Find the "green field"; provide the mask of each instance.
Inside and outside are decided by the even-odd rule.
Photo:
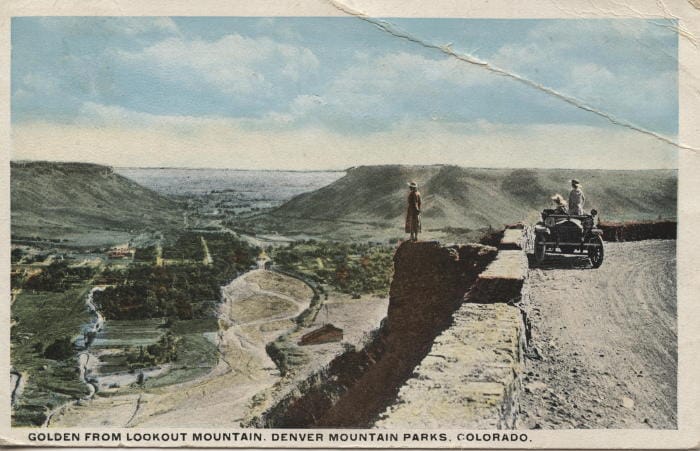
[[[13,412],[13,425],[19,426],[40,425],[44,422],[48,411],[68,401],[85,396],[88,392],[87,386],[80,381],[75,353],[58,360],[46,358],[44,354],[48,346],[63,339],[71,340],[80,333],[81,325],[90,322],[90,316],[85,305],[85,298],[91,287],[86,284],[81,287],[72,289],[62,293],[54,292],[22,292],[12,306],[12,318],[15,323],[11,329],[11,358],[13,367],[24,376],[26,383],[23,394]]]
[[[393,269],[392,257],[394,249],[388,246],[363,243],[352,243],[308,240],[293,243],[289,247],[270,249],[271,255],[276,264],[283,269],[292,271],[318,283],[329,285],[342,292],[353,294],[387,294]]]
[[[184,382],[206,374],[215,366],[218,360],[218,351],[215,345],[208,340],[200,333],[190,333],[181,335],[176,347],[176,358],[172,363],[171,371],[166,374],[146,380],[145,388],[152,388]],[[185,330],[188,325],[181,325]]]
[[[162,326],[165,320],[158,318],[154,319],[138,320],[111,320],[106,322],[103,330],[98,333],[91,346],[96,349],[102,348],[129,347],[145,346],[156,343],[165,332]]]
[[[170,371],[165,374],[147,379],[144,388],[150,388],[179,383],[199,376],[211,370],[218,360],[218,353],[215,345],[204,337],[202,333],[215,332],[219,329],[216,319],[187,320],[170,323],[164,318],[156,319],[121,321],[107,321],[104,333],[99,334],[92,346],[96,349],[111,349],[118,352],[100,356],[101,365],[98,372],[102,375],[124,372],[132,372],[141,368],[148,368],[149,364],[138,361],[138,357],[142,349],[147,351],[149,347],[158,343],[166,333],[171,332],[175,344],[174,357],[162,362],[171,365]]]

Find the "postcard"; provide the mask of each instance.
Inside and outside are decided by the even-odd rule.
[[[0,367],[10,375],[9,387],[0,391],[0,445],[35,447],[432,448],[623,448],[688,449],[700,446],[698,319],[699,132],[698,119],[700,11],[695,1],[544,1],[521,4],[503,1],[411,2],[384,1],[232,2],[36,2],[6,3],[2,16],[2,118],[3,125],[2,282]]]

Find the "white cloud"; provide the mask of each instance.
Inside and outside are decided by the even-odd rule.
[[[376,59],[370,59],[361,56],[356,60],[359,62],[340,74],[334,86],[341,88],[363,86],[368,84],[383,88],[390,88],[399,84],[429,86],[436,84],[448,83],[463,87],[488,84],[491,82],[492,76],[482,69],[451,57],[444,56],[437,59],[427,58],[421,55],[404,52],[386,54]]]
[[[283,122],[290,122],[313,115],[332,115],[340,118],[391,117],[399,118],[412,111],[400,109],[407,103],[413,102],[419,104],[458,89],[490,85],[495,78],[480,68],[449,57],[434,59],[406,52],[399,52],[372,58],[363,53],[357,53],[349,67],[339,72],[327,86],[323,87],[317,95],[302,94],[293,99],[286,110],[271,112],[269,116]]]
[[[70,124],[39,122],[15,124],[12,130],[12,158],[69,161],[85,161],[118,166],[159,166],[291,169],[338,169],[363,164],[450,164],[491,167],[540,167],[641,169],[676,166],[676,148],[652,137],[623,127],[607,128],[565,124],[511,125],[482,121],[468,123],[419,121],[404,121],[378,133],[347,136],[319,127],[282,128],[271,126],[270,119],[260,120],[256,127],[250,127],[250,122],[233,119],[150,115],[96,104],[85,105],[85,112],[102,118],[102,123],[86,121]]]
[[[675,60],[667,31],[652,22],[620,20],[588,21],[566,21],[543,21],[533,28],[522,43],[515,42],[502,46],[490,60],[493,64],[576,99],[589,106],[626,122],[670,134],[677,107]],[[661,46],[662,38],[667,41]],[[571,39],[577,35],[581,39]]]
[[[171,34],[178,34],[179,30],[174,21],[168,17],[155,17],[151,18],[124,18],[120,20],[121,24],[120,28],[125,34],[132,35],[137,35],[156,31]]]
[[[58,83],[56,79],[35,72],[31,72],[22,76],[18,84],[19,86],[13,94],[13,99],[17,100],[35,95],[46,96],[54,95],[57,93]]]
[[[313,72],[318,69],[319,61],[309,49],[276,42],[268,38],[255,39],[232,34],[215,41],[208,41],[200,39],[189,40],[179,37],[173,37],[160,41],[137,52],[118,50],[117,55],[123,61],[150,71],[162,79],[184,81],[195,84],[204,82],[228,94],[261,92],[261,96],[274,85],[276,77],[289,81],[298,81],[305,72]]]
[[[150,33],[154,33],[163,35],[174,34],[179,34],[179,29],[171,17],[99,17],[95,16],[87,20],[83,17],[72,17],[68,16],[64,17],[53,16],[51,17],[39,17],[38,19],[44,28],[51,30],[70,30],[72,34],[99,32],[115,36],[126,36],[133,37]]]
[[[84,102],[74,123],[79,126],[142,129],[163,126],[181,133],[186,133],[190,130],[216,123],[225,123],[229,119],[213,117],[196,116],[157,115],[130,110],[119,106],[101,104],[93,102]]]

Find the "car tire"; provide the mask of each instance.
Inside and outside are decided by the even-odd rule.
[[[595,236],[589,240],[589,243],[598,245],[595,247],[588,247],[588,256],[593,268],[597,268],[601,266],[603,262],[604,258],[604,252],[603,241],[600,236]]]
[[[538,264],[540,264],[544,262],[546,254],[546,249],[545,238],[541,235],[537,235],[535,239],[534,250],[535,259]]]

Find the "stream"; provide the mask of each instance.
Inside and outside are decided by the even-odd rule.
[[[11,367],[10,374],[11,398],[11,405],[15,405],[17,399],[21,396],[24,386],[25,378],[21,377],[23,376]]]
[[[61,405],[53,409],[48,413],[45,421],[42,427],[48,427],[53,416],[65,408],[76,404],[80,401],[91,399],[97,391],[97,385],[89,380],[87,366],[91,358],[89,351],[90,340],[87,338],[89,333],[95,334],[103,328],[105,320],[103,316],[97,309],[93,302],[93,296],[95,292],[104,290],[104,287],[93,287],[87,296],[85,302],[93,317],[92,321],[82,327],[81,335],[75,340],[75,345],[83,349],[78,355],[79,378],[88,386],[90,390],[88,394],[79,399]],[[14,399],[14,391],[13,393],[13,401]]]

